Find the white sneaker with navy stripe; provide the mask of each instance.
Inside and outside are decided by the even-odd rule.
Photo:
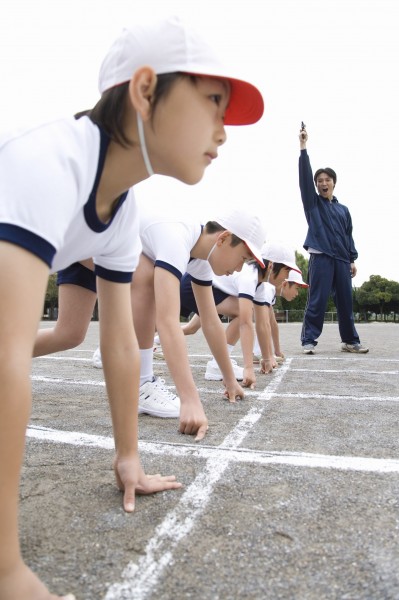
[[[179,418],[180,414],[180,398],[165,387],[165,380],[157,377],[152,380],[140,385],[139,396],[139,414],[147,414],[155,417],[166,418]]]

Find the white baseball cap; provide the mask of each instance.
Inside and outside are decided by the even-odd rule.
[[[205,41],[194,31],[182,23],[178,17],[171,17],[163,20],[155,20],[148,24],[141,23],[125,29],[112,45],[102,63],[99,75],[99,90],[101,94],[108,89],[129,81],[137,69],[144,66],[150,66],[158,74],[181,72],[194,75],[214,77],[227,80],[230,85],[230,99],[223,122],[227,125],[242,125],[256,123],[261,117],[264,110],[264,103],[260,91],[250,83],[231,76]]]
[[[304,288],[308,288],[310,286],[302,280],[302,273],[294,270],[290,270],[288,277],[284,281],[296,283],[299,286]]]
[[[238,209],[234,209],[230,213],[217,217],[213,219],[228,231],[234,234],[242,240],[246,245],[262,268],[265,266],[263,262],[261,250],[265,237],[265,232],[258,216],[252,214]]]
[[[283,242],[275,240],[269,241],[264,244],[261,251],[261,255],[264,260],[266,260],[277,263],[281,263],[293,270],[301,274],[301,271],[295,262],[295,251],[288,246]]]

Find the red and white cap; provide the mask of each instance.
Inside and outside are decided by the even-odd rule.
[[[302,280],[302,273],[294,270],[290,270],[288,277],[284,281],[296,283],[299,287],[306,288],[310,286]]]
[[[277,263],[281,263],[293,270],[301,274],[301,271],[295,262],[295,252],[293,249],[283,242],[275,240],[273,240],[265,243],[262,248],[262,258],[265,260]]]
[[[232,76],[221,63],[207,43],[193,30],[182,23],[177,16],[161,20],[155,20],[147,24],[139,23],[123,30],[120,36],[116,39],[104,59],[99,72],[99,90],[101,94],[108,89],[129,81],[137,69],[144,66],[150,66],[158,74],[162,74],[178,72],[227,80],[230,85],[230,99],[223,122],[227,125],[242,125],[256,123],[261,117],[264,110],[264,103],[261,93],[254,85]]]

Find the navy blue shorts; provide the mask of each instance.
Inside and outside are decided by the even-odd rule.
[[[192,312],[193,313],[198,314],[198,310],[195,299],[191,283],[193,278],[187,273],[185,273],[182,278],[180,284],[180,300],[181,304],[180,315],[181,317],[188,318]],[[221,302],[226,298],[230,296],[228,294],[212,286],[212,290],[216,307]]]
[[[64,269],[57,272],[57,285],[68,284],[74,284],[96,293],[96,278],[94,271],[77,262]]]

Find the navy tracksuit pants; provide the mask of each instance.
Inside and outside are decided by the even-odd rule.
[[[309,258],[308,277],[309,289],[301,335],[302,345],[309,344],[317,345],[317,339],[322,333],[325,313],[330,292],[337,310],[339,330],[342,342],[350,344],[360,343],[359,337],[354,324],[352,296],[352,281],[349,263],[330,257],[325,254],[319,254],[311,253]]]

